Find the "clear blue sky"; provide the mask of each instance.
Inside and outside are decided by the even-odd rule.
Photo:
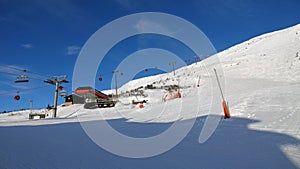
[[[18,85],[14,84],[15,74],[23,74],[21,72],[4,66],[12,66],[44,75],[68,75],[71,81],[74,65],[80,49],[91,35],[101,27],[113,20],[126,15],[141,12],[162,12],[176,15],[185,19],[192,23],[201,29],[212,42],[217,51],[221,51],[258,35],[291,26],[300,23],[300,0],[183,0],[106,0],[94,1],[72,0],[0,0],[0,42],[1,46],[0,55],[1,61],[0,72],[9,72],[7,73],[0,73],[0,111],[27,108],[29,107],[29,100],[33,100],[34,108],[41,108],[53,103],[54,86],[46,86],[42,81],[44,77],[36,75],[32,76],[42,80],[32,79],[30,83]],[[118,58],[112,58],[107,62],[111,62],[112,67],[107,66],[106,70],[113,70],[118,63]],[[99,90],[108,88],[110,83],[105,81],[106,77],[104,75],[102,84],[97,84]],[[17,94],[17,90],[22,98],[18,101],[14,101],[13,97]],[[64,86],[66,90],[71,90],[71,84]],[[60,98],[58,103],[63,103],[64,99]],[[122,44],[118,53],[122,52]],[[106,79],[111,79],[110,74]]]

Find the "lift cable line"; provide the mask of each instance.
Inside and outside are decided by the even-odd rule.
[[[44,79],[49,77],[49,76],[41,74],[36,72],[30,71],[26,69],[17,68],[13,66],[4,65],[0,64],[0,68],[4,68],[8,71],[4,72],[2,69],[1,73],[4,73],[17,76],[15,82],[16,83],[20,83],[29,82],[30,78],[31,79],[41,80],[44,81]],[[19,72],[21,73],[16,73]]]
[[[99,78],[98,79],[100,82],[103,81],[103,76],[110,75],[108,74],[113,74],[112,78],[114,78],[115,84],[115,90],[116,98],[118,101],[118,82],[117,78],[118,78],[117,76],[119,72],[121,77],[122,75],[123,77],[124,73],[119,71],[120,70],[112,70],[114,71],[100,74]]]
[[[48,87],[51,85],[42,85],[44,86],[39,86],[31,88],[24,89],[18,90],[9,91],[5,92],[0,92],[0,95],[9,95],[14,94],[18,91],[22,92],[23,94],[26,90],[27,91],[35,90]]]
[[[19,76],[20,74],[8,72],[0,71],[0,73],[9,75],[14,76]]]
[[[17,73],[8,72],[0,71],[0,74],[7,74],[7,75],[16,77],[15,83],[19,83],[19,80],[29,79],[28,80],[32,79],[37,80],[44,81],[45,78],[42,78],[31,76],[30,77],[26,75],[24,76],[25,75],[21,75]]]
[[[26,73],[37,75],[43,77],[50,77],[48,75],[44,75],[40,73],[35,72],[27,70],[28,69],[23,69],[12,66],[0,64],[0,67],[8,68],[9,69],[18,71],[23,72],[28,72]]]
[[[113,72],[108,72],[104,73],[101,73],[100,76],[104,76],[109,75]]]
[[[36,72],[30,71],[12,66],[11,66],[0,64],[0,73],[4,73],[4,74],[16,76],[15,84],[16,83],[25,83],[29,82],[29,79],[33,79],[40,80],[46,83],[56,86],[54,98],[54,108],[53,117],[56,117],[57,113],[57,105],[58,95],[58,91],[60,88],[59,84],[60,85],[62,83],[68,83],[67,79],[66,81],[67,76],[66,75],[62,76],[47,76]],[[11,92],[3,92],[5,93],[0,93],[0,95],[4,95],[11,94]],[[19,100],[19,95],[17,95],[18,97],[18,99],[15,98],[15,100]]]
[[[67,76],[65,75],[61,76],[52,76],[45,80],[44,82],[47,83],[54,85],[55,85],[56,88],[55,89],[54,101],[53,116],[55,118],[57,114],[57,105],[58,95],[59,85],[62,83],[70,83],[66,80]]]
[[[29,77],[27,75],[27,70],[24,69],[24,70],[19,69],[11,67],[7,67],[9,68],[7,70],[9,71],[0,71],[0,73],[4,73],[4,74],[16,76],[15,83],[24,83],[29,82]],[[16,73],[16,71],[19,71],[23,73]],[[15,72],[12,72],[13,71]]]
[[[0,64],[0,67],[3,67],[9,69],[23,72],[28,71],[25,69],[17,68],[13,66],[6,65]]]
[[[99,76],[98,80],[101,81],[102,81],[102,78],[109,75],[114,74],[114,71],[110,71],[112,72],[101,73]],[[123,72],[117,71],[120,72],[120,76],[123,76],[125,74]]]

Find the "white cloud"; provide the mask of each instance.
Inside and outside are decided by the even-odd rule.
[[[176,32],[176,30],[169,30],[170,27],[168,28],[163,25],[163,24],[149,20],[143,19],[142,19],[138,21],[136,25],[134,25],[134,28],[139,32],[154,32],[152,31],[159,32],[165,34],[172,34]]]
[[[74,55],[79,53],[81,49],[81,48],[82,47],[78,46],[72,45],[74,46],[68,46],[67,49],[67,55]]]
[[[34,46],[32,44],[28,43],[24,44],[21,44],[21,48],[22,47],[26,49],[30,49]]]

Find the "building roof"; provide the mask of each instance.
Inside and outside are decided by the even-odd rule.
[[[91,96],[92,93],[92,96],[96,96],[100,98],[107,98],[109,97],[105,94],[89,86],[85,87],[79,87],[75,90],[75,94],[81,95],[85,95],[83,96],[87,97]]]

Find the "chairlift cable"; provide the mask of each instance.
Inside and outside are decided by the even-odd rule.
[[[13,76],[17,76],[17,78],[21,76],[20,74],[8,72],[0,71],[0,75],[1,73],[6,74]],[[44,79],[36,77],[31,77],[33,76],[29,77],[28,78],[28,79],[32,79],[44,81]]]
[[[27,70],[28,69],[23,69],[17,68],[13,66],[6,65],[0,64],[0,67],[4,67],[14,70],[19,71],[25,73],[36,75],[43,77],[44,77],[48,78],[49,76],[48,75],[44,75],[40,73],[35,72]]]
[[[20,93],[25,92],[23,91],[28,91],[40,89],[43,88],[51,86],[49,85],[42,85],[44,86],[39,86],[31,88],[24,89],[11,91],[5,92],[1,92],[0,95],[4,95],[15,94],[16,92],[16,91]]]
[[[20,74],[13,73],[9,72],[0,71],[0,73],[2,73],[15,76],[20,76]]]

